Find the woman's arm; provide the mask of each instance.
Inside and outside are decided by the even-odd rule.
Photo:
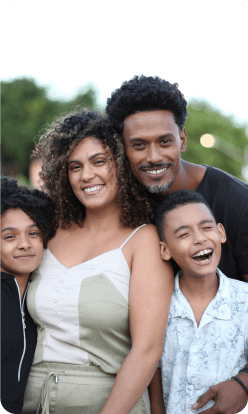
[[[161,368],[158,367],[155,372],[151,382],[149,386],[149,391],[151,407],[151,414],[166,414],[163,397],[163,392],[161,374]]]
[[[129,301],[129,308],[130,328],[132,343],[131,351],[125,359],[118,373],[113,387],[101,414],[128,414],[140,398],[145,391],[152,378],[163,350],[164,333],[166,326],[173,286],[174,278],[173,271],[169,264],[162,261],[160,253],[159,238],[155,226],[148,225],[139,230],[129,242],[133,249],[132,272],[130,284]]]

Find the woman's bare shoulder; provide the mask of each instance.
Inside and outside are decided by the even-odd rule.
[[[142,239],[149,239],[151,238],[159,240],[159,237],[156,226],[152,224],[148,224],[144,226],[137,231],[134,236],[137,239],[135,240]]]
[[[125,250],[129,250],[131,254],[138,254],[142,252],[140,251],[151,251],[156,250],[160,252],[160,239],[155,225],[149,224],[148,224],[139,229],[131,238],[129,242],[128,244],[127,242],[127,249]]]

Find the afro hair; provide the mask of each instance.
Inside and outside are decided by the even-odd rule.
[[[172,84],[169,82],[158,77],[147,77],[143,75],[139,76],[136,76],[130,80],[123,83],[120,88],[115,90],[107,101],[106,112],[109,119],[120,135],[123,135],[124,123],[125,118],[137,112],[157,110],[167,110],[171,111],[180,130],[183,128],[187,117],[187,102],[178,88],[178,84],[176,83]]]
[[[17,180],[5,177],[1,177],[1,216],[9,210],[20,208],[36,223],[41,232],[45,248],[48,241],[55,235],[58,225],[55,219],[55,208],[48,195],[43,192],[36,189],[30,190],[24,186],[18,186]]]

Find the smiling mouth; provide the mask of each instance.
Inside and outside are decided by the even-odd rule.
[[[211,249],[206,249],[198,252],[194,255],[192,257],[193,262],[199,264],[206,264],[210,263],[211,260],[213,255],[213,250]]]
[[[83,191],[88,195],[96,194],[100,192],[104,185],[95,185],[95,186],[83,188]]]
[[[25,260],[29,259],[34,257],[34,255],[29,255],[25,256],[21,256],[15,257],[16,259]]]
[[[153,178],[155,178],[155,177],[163,175],[163,173],[165,173],[168,168],[168,166],[166,166],[166,167],[154,169],[142,169],[143,173],[144,171],[145,173]]]

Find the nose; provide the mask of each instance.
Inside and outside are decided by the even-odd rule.
[[[27,235],[21,235],[19,239],[18,248],[21,249],[27,250],[28,249],[31,247],[30,241]]]
[[[85,164],[82,170],[81,176],[81,180],[87,182],[93,178],[95,177],[95,173],[91,165],[89,165]]]
[[[161,162],[163,158],[159,147],[156,146],[158,145],[152,144],[151,144],[148,149],[147,154],[147,161],[150,163],[155,164]]]
[[[198,229],[194,231],[193,240],[195,245],[199,244],[203,244],[207,239],[203,233],[202,232],[202,231],[198,230]]]

